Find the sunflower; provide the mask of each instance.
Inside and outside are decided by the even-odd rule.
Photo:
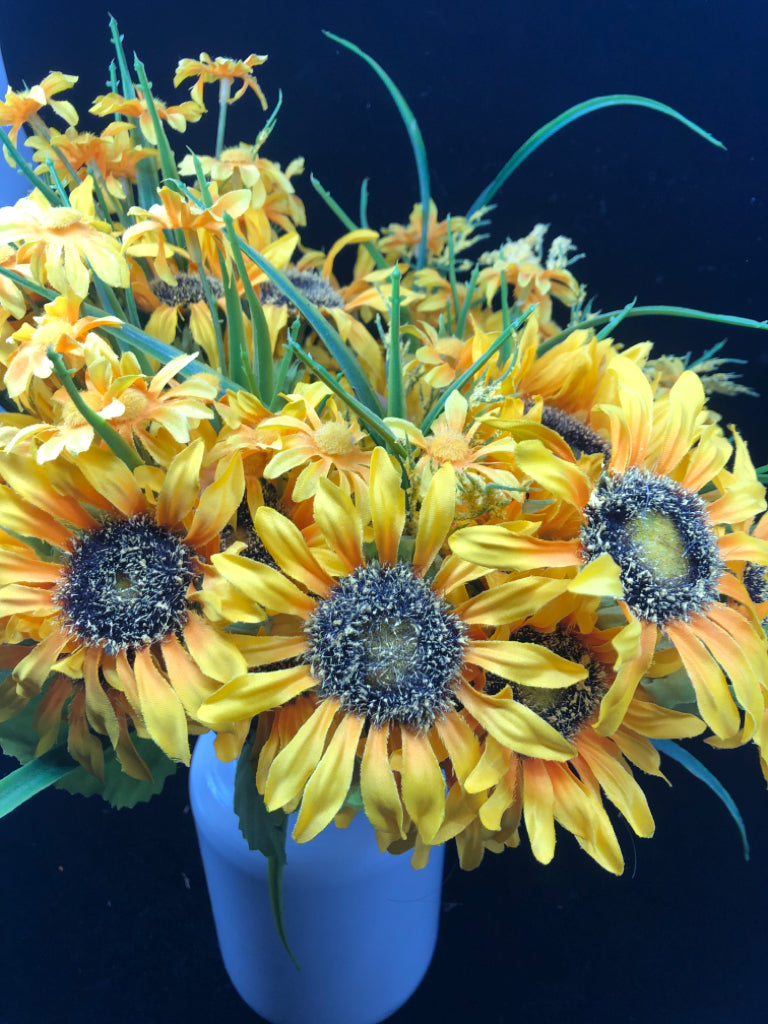
[[[703,414],[704,392],[697,375],[687,370],[657,402],[641,369],[628,359],[616,355],[607,372],[603,392],[615,400],[601,405],[612,450],[607,466],[594,456],[578,464],[550,451],[539,439],[518,443],[515,453],[517,465],[553,499],[543,513],[538,535],[521,535],[513,523],[460,532],[451,539],[452,550],[461,557],[493,567],[522,570],[544,565],[579,568],[570,589],[617,600],[628,622],[614,642],[619,654],[616,679],[603,700],[595,729],[601,735],[611,734],[620,723],[642,676],[647,672],[662,637],[676,649],[691,680],[701,716],[720,740],[755,738],[764,753],[768,739],[764,716],[764,688],[768,673],[766,643],[746,589],[737,582],[747,561],[768,565],[768,544],[734,527],[765,509],[764,489],[758,481],[744,442],[735,434],[733,446]],[[556,526],[560,508],[575,514],[580,528],[564,536]],[[738,701],[747,717],[741,734]],[[735,451],[733,471],[724,468]]]
[[[634,694],[620,725],[609,737],[598,734],[594,728],[601,703],[613,684],[616,655],[612,642],[618,630],[598,628],[594,600],[568,595],[569,608],[553,605],[554,615],[544,610],[515,632],[515,638],[539,644],[589,669],[586,678],[568,690],[546,692],[512,683],[514,696],[533,709],[575,746],[575,756],[566,762],[520,755],[503,749],[492,737],[485,740],[482,758],[465,783],[467,793],[482,797],[476,819],[460,833],[465,839],[459,849],[465,859],[499,843],[517,845],[517,824],[524,823],[533,854],[542,863],[550,863],[555,851],[555,822],[571,832],[584,850],[604,868],[618,875],[623,871],[623,859],[612,823],[602,802],[605,796],[620,812],[639,837],[651,837],[655,827],[645,795],[633,775],[632,766],[662,778],[659,755],[652,738],[689,738],[700,734],[706,726],[698,717],[658,706],[640,686]]]
[[[214,565],[240,595],[244,608],[261,607],[273,618],[275,633],[250,639],[247,656],[257,670],[225,684],[201,707],[200,719],[223,733],[242,733],[243,722],[267,710],[277,717],[294,714],[291,703],[301,696],[313,703],[299,729],[273,733],[283,738],[262,751],[257,777],[269,809],[300,807],[293,835],[299,842],[311,839],[341,811],[357,768],[364,810],[386,845],[406,838],[412,823],[422,841],[429,844],[442,824],[446,808],[446,778],[463,780],[476,764],[481,750],[466,716],[499,741],[520,752],[563,760],[573,755],[575,749],[553,727],[509,694],[494,695],[481,692],[485,670],[534,686],[562,688],[584,679],[586,670],[540,647],[487,637],[494,624],[518,620],[564,591],[562,580],[524,578],[468,597],[464,585],[483,576],[484,569],[449,556],[429,580],[428,575],[452,525],[455,486],[450,466],[436,473],[423,503],[417,535],[402,546],[406,502],[399,470],[383,449],[376,448],[371,459],[370,502],[376,561],[364,557],[364,522],[349,496],[325,479],[320,481],[314,504],[314,525],[318,540],[311,547],[290,520],[268,507],[258,508],[253,522],[277,568],[228,552],[213,556]],[[397,561],[401,546],[412,550],[408,561]]]
[[[243,498],[244,481],[238,456],[221,465],[215,479],[201,492],[200,473],[204,444],[198,439],[176,456],[166,468],[141,466],[132,472],[108,450],[94,447],[78,456],[76,464],[63,458],[39,467],[32,456],[10,453],[0,454],[0,506],[5,526],[14,533],[0,537],[0,615],[9,617],[4,632],[6,641],[29,645],[13,672],[17,693],[28,698],[39,693],[52,671],[83,681],[90,700],[95,701],[109,736],[119,735],[119,722],[108,695],[111,688],[123,694],[155,743],[171,758],[189,764],[188,728],[195,728],[199,704],[222,683],[246,670],[242,656],[214,622],[218,601],[204,591],[214,576],[209,555],[219,547],[219,535]],[[199,613],[211,609],[211,618]]]

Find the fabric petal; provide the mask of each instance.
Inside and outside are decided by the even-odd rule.
[[[403,808],[401,799],[389,761],[388,748],[389,726],[376,727],[372,725],[369,729],[361,764],[360,779],[361,793],[366,814],[376,830],[382,833],[404,837],[403,822]]]
[[[436,756],[427,736],[401,727],[402,753],[402,790],[405,807],[424,842],[429,843],[434,837],[443,821],[445,809],[445,781]]]
[[[325,752],[305,787],[300,809],[292,835],[296,842],[308,842],[328,825],[341,808],[349,792],[358,744],[366,720],[363,716],[345,715],[339,724]]]

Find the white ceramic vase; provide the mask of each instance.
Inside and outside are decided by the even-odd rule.
[[[441,896],[443,847],[433,849],[426,869],[413,870],[409,857],[380,853],[372,827],[361,812],[345,830],[331,825],[309,843],[297,844],[289,838],[283,879],[285,920],[288,941],[301,969],[296,969],[277,936],[269,899],[266,858],[248,848],[233,810],[235,764],[222,764],[215,755],[211,733],[197,739],[190,772],[190,797],[222,958],[233,984],[247,1004],[273,1024],[377,1024],[398,1009],[417,988],[427,970],[436,944]]]

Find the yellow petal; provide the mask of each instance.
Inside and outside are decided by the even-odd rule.
[[[620,599],[624,597],[624,589],[621,580],[619,567],[608,552],[604,552],[586,564],[578,573],[568,586],[568,590],[572,593],[590,596],[609,597]]]
[[[464,719],[453,713],[450,713],[436,722],[435,727],[446,749],[458,781],[463,786],[480,759],[480,746],[474,733]]]
[[[204,441],[198,439],[172,459],[167,469],[157,502],[156,517],[159,524],[171,528],[178,528],[193,508],[199,493],[200,469],[204,452]]]
[[[418,528],[412,562],[414,570],[418,575],[423,575],[427,570],[442,547],[452,524],[455,510],[455,476],[452,466],[444,464],[432,478],[420,510]]]
[[[192,547],[203,548],[218,536],[233,516],[243,499],[245,490],[245,481],[240,453],[235,453],[228,462],[224,470],[213,483],[204,490],[201,496],[185,541]]]
[[[541,644],[515,641],[490,640],[486,641],[470,641],[465,650],[465,659],[504,678],[521,684],[546,688],[563,688],[586,678],[588,674],[587,667],[556,654]]]
[[[580,565],[578,540],[553,541],[527,536],[504,526],[491,525],[469,527],[458,531],[450,537],[449,544],[454,554],[466,561],[492,568],[523,571],[528,570],[541,570],[542,566],[553,567]]]
[[[540,863],[547,864],[553,859],[555,848],[554,795],[552,784],[546,766],[536,759],[523,760],[523,812],[525,824],[533,854]]]
[[[306,666],[299,665],[271,671],[252,672],[231,680],[206,699],[200,707],[197,717],[204,724],[212,728],[221,728],[245,718],[250,718],[267,710],[280,706],[313,686],[314,682]]]
[[[580,753],[586,761],[609,800],[617,807],[627,820],[637,835],[644,837],[653,836],[655,825],[645,795],[640,787],[634,779],[631,771],[618,753],[611,750],[609,741],[600,738],[587,729],[579,736],[578,745]]]
[[[338,700],[328,699],[322,702],[275,758],[270,768],[266,783],[264,795],[267,808],[271,811],[292,804],[303,789],[306,781],[316,768],[322,755],[328,730],[340,706]]]
[[[457,696],[469,712],[488,733],[509,750],[531,757],[539,757],[559,761],[568,760],[577,754],[576,748],[542,718],[524,705],[510,698],[479,693],[466,683],[457,688]]]
[[[285,573],[302,583],[313,593],[323,596],[327,595],[330,585],[330,578],[321,567],[312,554],[301,532],[291,520],[268,506],[262,506],[256,510],[254,517],[254,525],[269,552]]]
[[[558,457],[551,452],[538,440],[520,441],[515,448],[515,461],[523,473],[531,477],[546,488],[553,495],[578,509],[584,508],[588,502],[591,490],[590,483],[581,469],[576,465]]]
[[[365,812],[377,832],[398,835],[404,839],[402,801],[389,763],[388,746],[389,726],[378,727],[370,725],[361,764],[360,783]]]
[[[488,625],[510,624],[534,614],[563,592],[568,584],[566,580],[527,576],[485,590],[456,608],[456,612],[466,624],[480,623]]]
[[[274,614],[287,614],[305,619],[311,615],[315,608],[315,599],[301,590],[283,574],[269,566],[255,562],[250,558],[227,554],[214,554],[211,560],[215,568],[222,576],[259,606]]]
[[[247,666],[245,659],[238,649],[222,634],[203,618],[192,611],[183,630],[184,641],[195,662],[206,675],[218,681],[225,682],[246,672]]]
[[[350,496],[326,479],[321,479],[314,504],[314,518],[329,546],[342,560],[349,573],[363,562],[362,549],[363,535],[362,524]]]
[[[187,720],[182,704],[168,682],[158,670],[148,647],[137,652],[134,668],[141,713],[149,735],[160,748],[172,759],[189,765],[190,761]]]
[[[358,743],[365,721],[365,717],[347,714],[340,722],[317,767],[305,787],[300,809],[292,835],[296,842],[308,842],[327,826],[343,805],[350,788]]]
[[[96,492],[102,496],[115,508],[127,518],[146,512],[147,504],[143,493],[133,474],[123,462],[105,449],[93,447],[78,457],[77,465]]]
[[[398,548],[405,521],[405,495],[401,487],[400,472],[384,449],[377,447],[372,454],[370,480],[370,500],[374,537],[381,564],[393,564],[397,562]]]
[[[445,808],[445,781],[437,758],[427,737],[401,727],[402,749],[402,790],[405,807],[424,842],[429,843],[434,837],[443,821]]]

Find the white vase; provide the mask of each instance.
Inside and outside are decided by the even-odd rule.
[[[288,941],[301,969],[295,968],[277,934],[269,900],[266,858],[248,848],[233,810],[235,764],[222,764],[215,755],[211,733],[196,740],[190,772],[190,797],[222,958],[233,984],[246,1003],[272,1024],[377,1024],[401,1006],[417,988],[428,967],[436,944],[441,896],[443,847],[432,850],[427,868],[417,871],[410,867],[409,857],[380,853],[371,825],[361,812],[345,830],[331,825],[306,845],[288,839],[283,879],[285,923]]]
[[[0,143],[0,206],[12,205],[18,199],[28,193],[32,186],[28,183],[26,178],[6,161],[2,145]],[[5,99],[8,83],[1,52],[0,55],[0,102]],[[23,144],[24,136],[22,132],[19,136],[19,145]]]

